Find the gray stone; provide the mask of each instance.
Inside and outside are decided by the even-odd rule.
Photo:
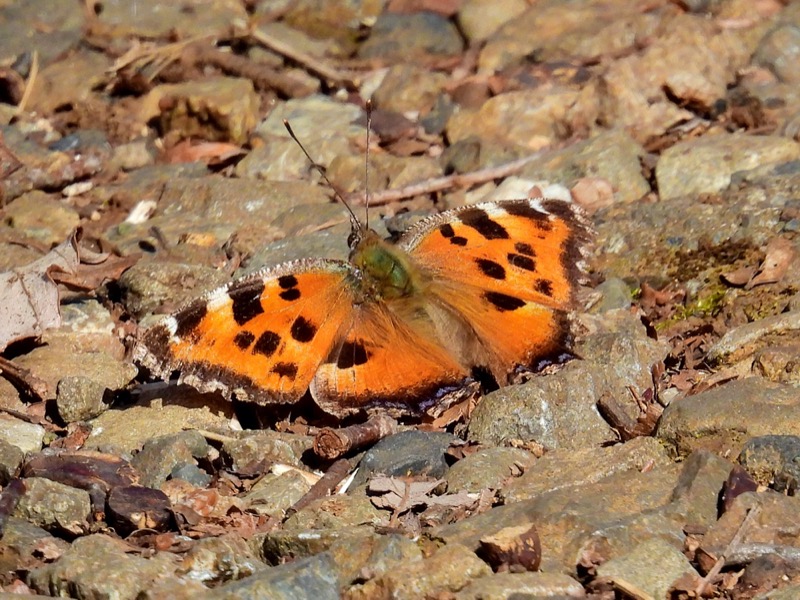
[[[183,464],[176,464],[168,476],[169,479],[180,479],[187,482],[196,487],[203,488],[207,487],[214,477],[193,463],[185,463]]]
[[[410,63],[403,63],[391,67],[386,74],[378,88],[372,96],[375,106],[381,109],[403,113],[427,113],[433,106],[438,97],[447,78],[444,74],[435,72]]]
[[[33,477],[24,480],[26,491],[20,500],[13,514],[47,530],[57,533],[68,533],[74,535],[82,534],[88,532],[88,523],[91,513],[91,503],[89,493],[45,478]]]
[[[312,484],[295,470],[289,470],[279,475],[269,474],[260,479],[243,498],[248,504],[250,509],[259,514],[280,518],[284,516],[286,510],[292,506],[310,490]]]
[[[339,582],[333,561],[328,554],[323,553],[316,556],[297,560],[287,564],[265,569],[247,578],[221,586],[206,596],[210,600],[294,600],[300,598],[313,598],[317,600],[339,600]]]
[[[366,542],[376,535],[372,526],[362,525],[350,526],[341,524],[327,529],[293,529],[289,531],[278,530],[262,534],[257,534],[249,541],[257,556],[269,564],[278,565],[283,563],[288,558],[302,558],[317,555],[330,550],[337,563],[344,562],[341,557],[342,548],[350,549],[352,555],[346,560],[350,560],[363,549],[371,547],[374,542]],[[357,567],[344,570],[350,571],[357,570],[361,567]],[[335,547],[340,548],[333,554]],[[367,560],[366,555],[363,560]]]
[[[683,468],[672,494],[670,510],[677,512],[685,523],[709,527],[716,522],[718,515],[720,493],[734,465],[729,461],[705,450],[698,450],[690,455],[683,463]]]
[[[794,387],[773,383],[756,377],[731,381],[712,389],[674,401],[667,408],[661,418],[657,434],[660,439],[672,445],[677,453],[682,456],[696,449],[708,449],[717,454],[731,453],[736,456],[748,440],[754,437],[773,434],[800,435],[800,390]]]
[[[753,57],[753,62],[768,68],[783,82],[797,85],[800,81],[800,73],[798,73],[797,65],[800,61],[800,26],[788,23],[778,25],[763,37]]]
[[[56,405],[61,419],[66,423],[88,420],[102,414],[107,408],[105,401],[106,388],[100,384],[86,377],[78,375],[66,377],[59,381],[56,391]]]
[[[247,430],[249,431],[233,432],[231,436],[235,438],[224,442],[221,453],[223,457],[231,466],[234,471],[241,471],[250,464],[263,460],[287,464],[300,467],[303,454],[313,448],[313,438],[303,435],[278,432],[270,430]]]
[[[11,551],[20,557],[27,557],[34,559],[35,555],[46,548],[51,557],[69,550],[69,543],[52,535],[44,529],[24,519],[9,516],[3,527],[3,534],[0,540],[0,548]]]
[[[16,447],[26,454],[37,452],[42,449],[45,432],[44,428],[40,425],[27,422],[4,414],[0,416],[0,439],[11,445]]]
[[[366,452],[359,463],[359,470],[352,483],[356,487],[366,483],[372,475],[401,476],[423,476],[440,479],[446,472],[448,467],[445,458],[445,452],[452,443],[459,441],[456,437],[445,433],[417,431],[413,430],[398,433],[382,439]]]
[[[98,598],[112,598],[120,600],[133,600],[156,579],[174,574],[177,557],[170,553],[158,553],[147,559],[128,553],[129,547],[123,542],[102,534],[93,534],[76,540],[57,562],[30,570],[26,582],[38,592],[83,600]]]
[[[447,483],[447,489],[450,494],[460,491],[477,492],[487,489],[497,490],[503,487],[511,477],[515,477],[528,469],[537,462],[535,456],[527,451],[515,448],[489,447],[466,456],[450,467],[444,478]]]
[[[680,196],[714,193],[720,192],[729,186],[735,172],[749,170],[770,163],[784,163],[800,158],[800,144],[786,138],[775,136],[747,136],[722,134],[681,141],[663,151],[656,166],[656,177],[661,198],[668,199]]]
[[[209,537],[195,541],[192,546],[183,558],[177,570],[177,574],[186,578],[206,584],[216,584],[243,579],[252,575],[265,568],[265,564],[258,560],[251,550],[249,545],[239,536],[235,534],[225,534],[218,537]]]
[[[486,40],[504,24],[524,13],[529,5],[523,0],[503,0],[499,2],[495,0],[468,0],[463,2],[457,15],[458,24],[467,40],[473,43]]]
[[[663,540],[653,539],[638,545],[625,554],[611,559],[597,568],[597,576],[610,578],[615,587],[629,594],[644,598],[661,599],[667,597],[667,593],[672,584],[683,575],[698,575],[691,564],[681,551]]]
[[[56,197],[40,191],[31,191],[14,200],[4,209],[6,223],[23,235],[35,239],[47,247],[63,242],[79,224],[79,217],[78,212],[59,201]]]
[[[506,600],[544,598],[555,599],[586,598],[584,587],[573,578],[565,574],[534,572],[524,572],[522,573],[499,573],[477,579],[464,588],[455,595],[456,600]]]
[[[16,476],[24,458],[25,454],[19,447],[13,444],[9,443],[6,439],[0,438],[0,486],[5,487],[10,480]]]
[[[463,50],[463,43],[456,27],[445,16],[430,12],[419,12],[407,14],[385,12],[380,15],[371,29],[370,36],[359,48],[358,56],[363,59],[374,59],[378,58],[401,61],[407,61],[434,55],[458,55]]]
[[[195,464],[195,459],[205,458],[210,449],[204,437],[197,431],[183,431],[177,433],[156,437],[147,441],[140,452],[134,456],[131,464],[141,475],[139,483],[145,487],[159,488],[175,468],[187,464]]]
[[[796,490],[800,482],[800,437],[793,435],[766,435],[751,439],[744,446],[738,458],[739,462],[759,484],[773,487],[778,491]]]
[[[284,524],[283,531],[294,535],[303,535],[310,530],[332,530],[365,524],[381,524],[387,516],[385,512],[376,508],[366,495],[358,494],[356,495],[336,495],[315,500],[286,519]]]

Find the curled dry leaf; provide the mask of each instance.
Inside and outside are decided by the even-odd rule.
[[[749,282],[745,285],[745,289],[750,289],[758,285],[779,282],[784,276],[789,267],[795,259],[797,252],[792,242],[785,238],[781,237],[775,237],[767,246],[766,251],[766,255],[761,265],[756,273]]]
[[[79,264],[79,258],[76,235],[73,234],[69,239],[53,249],[45,256],[23,267],[0,274],[0,351],[4,350],[10,343],[27,338],[40,336],[46,329],[60,326],[59,295],[57,284],[53,281],[53,274],[59,272],[75,275]]]

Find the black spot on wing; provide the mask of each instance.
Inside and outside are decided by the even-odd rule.
[[[547,231],[552,230],[552,225],[549,220],[548,214],[535,208],[527,201],[520,201],[518,202],[509,202],[503,205],[504,210],[509,214],[527,219],[533,222],[537,228]]]
[[[232,311],[234,319],[238,325],[244,325],[255,317],[264,312],[261,302],[261,297],[264,291],[264,283],[259,280],[255,280],[242,285],[236,286],[229,290],[228,294],[232,301]]]
[[[508,239],[509,235],[505,228],[497,222],[491,219],[487,212],[481,209],[471,208],[463,211],[459,214],[459,218],[464,224],[473,229],[486,239]]]
[[[278,348],[281,341],[280,335],[271,331],[266,331],[261,334],[253,347],[253,352],[268,357],[272,356]]]
[[[318,328],[302,316],[298,316],[293,323],[291,327],[291,335],[294,340],[304,343],[310,342],[315,336]]]
[[[245,350],[251,346],[255,340],[255,335],[248,331],[240,331],[234,338],[234,344],[242,350]]]
[[[341,348],[337,362],[337,367],[341,369],[347,369],[364,364],[368,361],[369,355],[363,343],[358,341],[350,342],[345,341]]]
[[[298,281],[294,275],[285,275],[278,278],[278,285],[283,289],[288,289],[296,287],[298,285]]]
[[[439,230],[443,237],[449,240],[451,244],[459,246],[466,246],[467,242],[467,239],[461,236],[456,236],[452,225],[448,223],[445,223],[439,226]]]
[[[509,253],[507,256],[509,262],[512,266],[528,271],[532,272],[536,270],[536,265],[534,260],[528,256],[526,256],[519,254]]]
[[[190,337],[205,317],[207,313],[207,305],[203,302],[193,304],[177,314],[175,318],[177,325],[175,335],[180,338]]]
[[[515,250],[519,253],[531,257],[535,257],[536,255],[535,251],[531,245],[527,243],[523,242],[515,242]]]
[[[488,259],[478,258],[475,261],[481,271],[488,277],[499,280],[504,280],[506,276],[505,268],[498,263]]]
[[[525,301],[516,297],[501,293],[492,291],[484,293],[484,297],[498,310],[502,312],[516,310],[526,305]]]
[[[291,288],[282,291],[278,294],[281,298],[287,301],[295,301],[301,297],[301,293],[299,289],[295,288]]]
[[[287,379],[294,380],[296,376],[298,371],[298,367],[296,363],[283,362],[279,362],[272,368],[272,372],[277,374],[281,377],[286,377]]]
[[[537,291],[547,296],[552,297],[553,292],[552,289],[552,282],[548,280],[542,279],[538,279],[535,284],[535,287]]]

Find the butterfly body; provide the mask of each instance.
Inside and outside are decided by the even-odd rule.
[[[582,254],[590,233],[579,209],[559,200],[517,200],[481,204],[445,212],[421,221],[393,245],[372,231],[354,225],[349,261],[312,259],[290,262],[251,275],[194,302],[146,331],[134,348],[134,359],[162,378],[177,370],[182,380],[204,391],[215,390],[263,404],[296,402],[308,391],[323,410],[340,417],[372,408],[418,414],[440,408],[455,391],[469,383],[476,368],[488,373],[504,385],[517,368],[535,368],[541,361],[559,358],[570,343],[567,317],[583,270]]]

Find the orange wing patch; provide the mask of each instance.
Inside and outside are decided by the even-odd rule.
[[[342,338],[321,366],[312,385],[312,395],[323,410],[340,416],[376,406],[398,409],[405,413],[421,413],[437,403],[449,392],[464,385],[469,375],[468,369],[458,363],[452,354],[437,342],[432,331],[421,321],[412,322],[395,317],[386,307],[375,304],[365,304],[353,313],[353,318],[344,329]]]
[[[240,396],[260,403],[295,402],[305,393],[319,365],[328,355],[343,321],[348,320],[353,308],[349,288],[345,283],[352,270],[348,264],[332,261],[303,261],[281,266],[280,270],[258,273],[193,303],[158,325],[149,329],[134,352],[134,357],[165,378],[174,370],[181,370],[181,379],[202,390],[233,390]]]
[[[588,238],[588,233],[569,204],[558,201],[521,200],[471,206],[424,221],[417,231],[412,231],[403,244],[420,267],[430,272],[434,281],[444,278],[486,290],[484,296],[502,303],[506,296],[535,302],[543,306],[566,310],[572,305],[576,281],[580,278],[581,248]]]

